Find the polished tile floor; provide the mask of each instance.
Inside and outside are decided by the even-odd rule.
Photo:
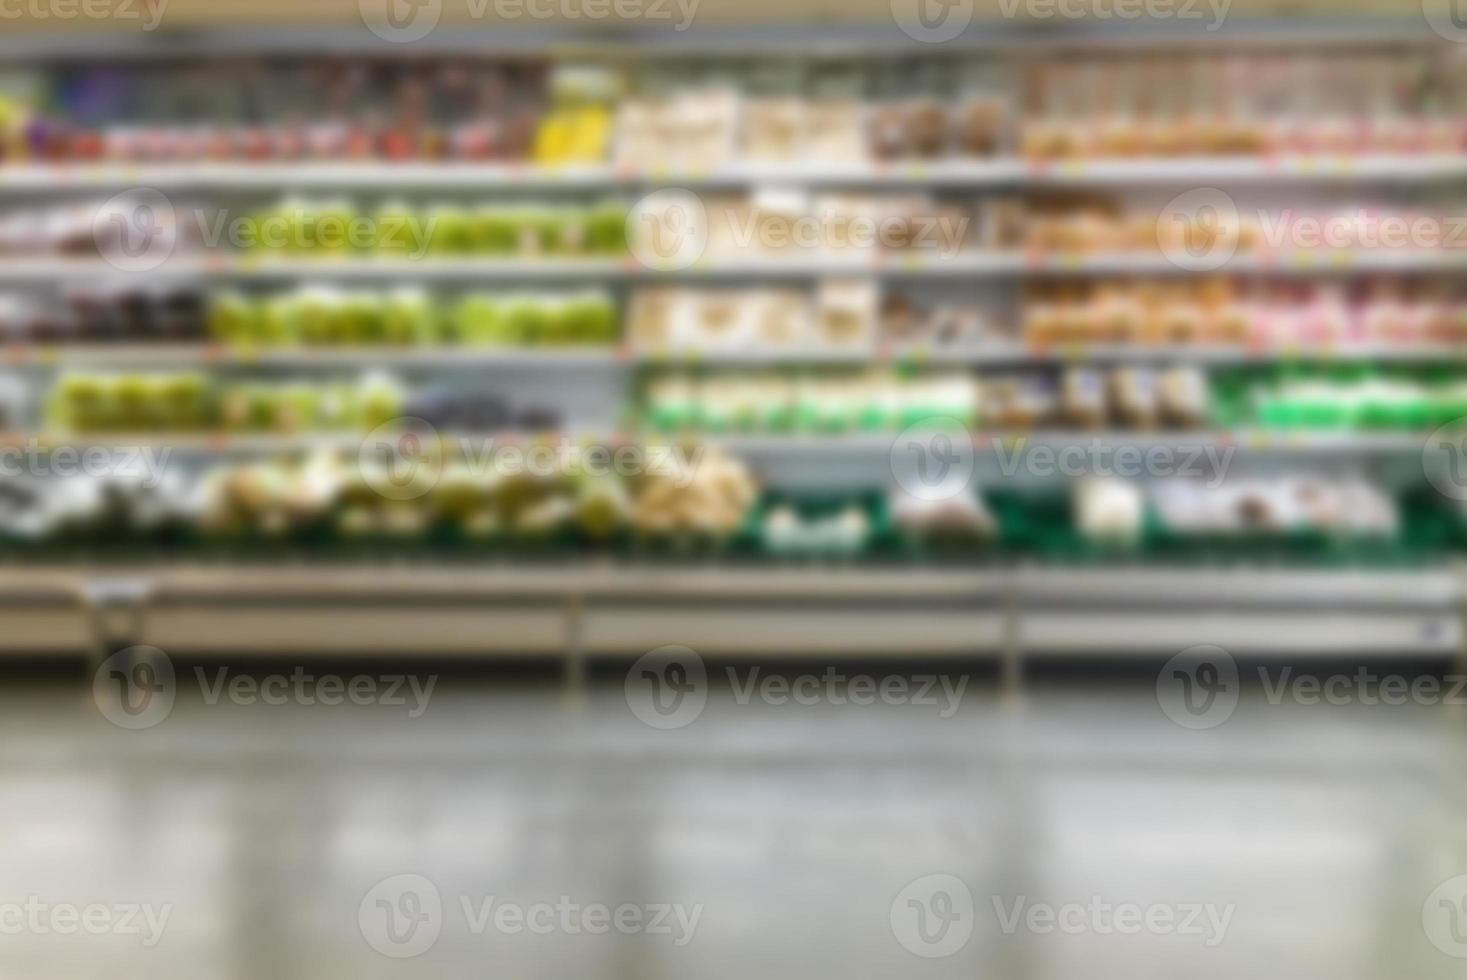
[[[1223,726],[1192,732],[1167,721],[1146,678],[1039,682],[1017,703],[975,679],[950,718],[929,705],[779,704],[718,688],[693,724],[667,731],[646,726],[629,711],[620,676],[598,677],[579,701],[549,678],[443,675],[417,718],[398,705],[214,703],[181,667],[176,704],[161,724],[129,732],[102,718],[85,677],[11,676],[0,690],[0,978],[578,978],[1092,980],[1163,978],[1460,979],[1467,966],[1432,943],[1422,912],[1439,884],[1467,871],[1467,710],[1425,706],[1282,706],[1252,695]],[[316,672],[372,673],[380,668],[325,666]]]

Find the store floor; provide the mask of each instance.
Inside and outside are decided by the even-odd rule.
[[[166,721],[143,731],[124,731],[100,717],[83,677],[8,677],[0,701],[0,977],[321,978],[433,977],[860,980],[891,977],[1029,980],[1460,977],[1465,966],[1430,942],[1421,913],[1434,887],[1467,870],[1467,711],[1436,706],[1282,706],[1254,691],[1223,726],[1190,732],[1167,721],[1145,676],[1039,683],[1015,706],[975,679],[950,718],[933,705],[776,704],[719,689],[693,724],[656,731],[630,714],[618,677],[606,677],[577,705],[550,678],[441,676],[418,717],[408,705],[216,704],[182,667],[178,699]],[[1123,933],[1113,913],[1130,902],[1151,918],[1139,934]],[[97,936],[56,911],[69,905],[93,920]],[[313,665],[312,673],[359,674],[360,666]]]

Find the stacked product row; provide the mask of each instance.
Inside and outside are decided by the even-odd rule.
[[[127,69],[58,68],[38,75],[0,106],[0,132],[5,158],[31,161],[504,160],[543,164],[616,161],[633,166],[714,167],[737,161],[860,161],[930,160],[1016,153],[1038,160],[1121,157],[1461,152],[1467,85],[1460,63],[1433,50],[1368,48],[1304,53],[1293,50],[1111,57],[1064,54],[1022,58],[953,52],[904,62],[791,61],[776,82],[738,58],[707,57],[695,65],[653,72],[619,61],[550,64],[542,60],[417,62],[409,59],[271,62],[216,60],[160,73]]]
[[[1084,477],[1056,493],[1017,493],[998,487],[975,487],[936,501],[894,487],[794,493],[764,488],[744,464],[706,445],[626,445],[559,454],[550,467],[530,464],[531,453],[419,457],[406,483],[384,458],[329,453],[215,466],[192,480],[170,473],[0,483],[0,545],[28,550],[80,545],[98,554],[120,547],[290,549],[291,555],[332,554],[349,545],[472,556],[486,547],[526,550],[717,549],[728,557],[862,559],[1024,556],[1059,559],[1120,549],[1161,557],[1204,556],[1219,546],[1294,546],[1306,558],[1323,547],[1403,548],[1437,552],[1461,544],[1467,529],[1462,510],[1409,489],[1402,495],[1361,477],[1312,474],[1218,480],[1166,477],[1143,483],[1112,477]]]

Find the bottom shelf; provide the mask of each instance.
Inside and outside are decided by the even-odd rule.
[[[1113,658],[1171,652],[1210,643],[1240,654],[1455,655],[1462,647],[1463,572],[1454,566],[1404,570],[992,566],[980,569],[868,568],[812,565],[796,569],[589,563],[484,567],[323,565],[11,566],[0,571],[0,599],[8,628],[0,637],[0,653],[98,652],[143,643],[177,654],[351,655],[634,656],[670,643],[707,654],[779,657],[1090,655]]]

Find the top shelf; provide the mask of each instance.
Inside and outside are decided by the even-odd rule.
[[[1411,183],[1467,179],[1467,154],[1419,156],[1208,157],[1163,159],[1031,161],[1014,158],[928,162],[911,161],[883,164],[743,163],[714,168],[637,167],[585,165],[550,168],[505,163],[268,163],[0,165],[0,191],[20,192],[113,189],[140,186],[174,190],[272,190],[311,187],[343,189],[406,187],[458,189],[535,188],[568,190],[678,185],[693,186],[737,186],[776,183],[807,185],[975,187],[1224,183],[1261,183],[1334,182]]]

